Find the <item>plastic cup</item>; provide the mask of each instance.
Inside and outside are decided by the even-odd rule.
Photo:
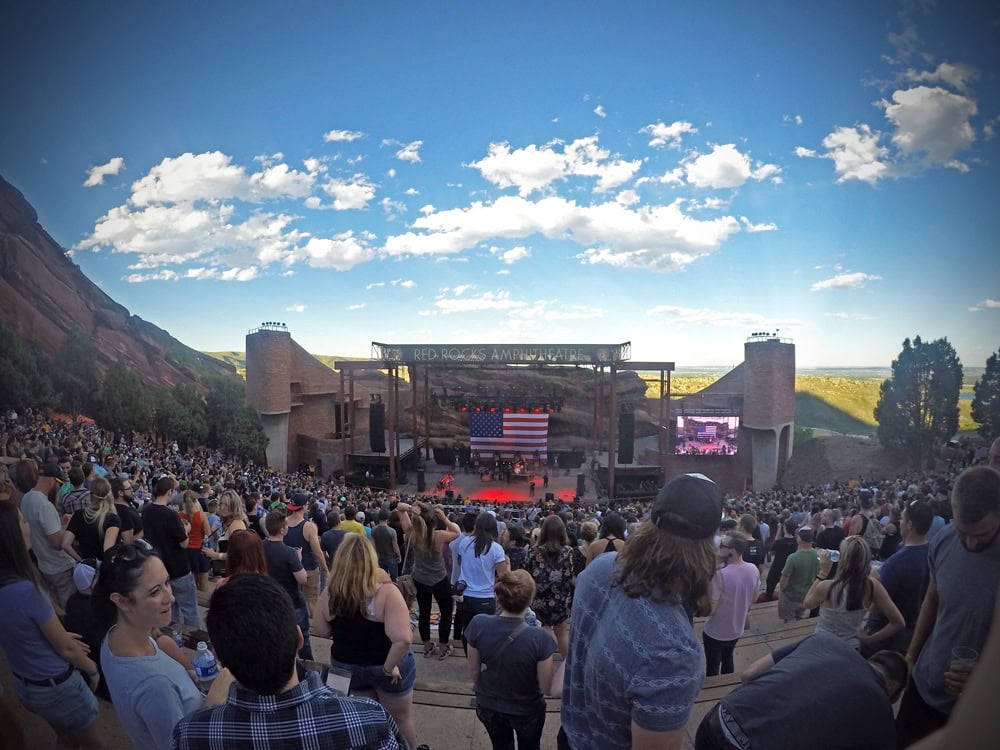
[[[978,660],[979,654],[977,650],[969,647],[954,647],[951,653],[951,667],[957,666],[970,668],[974,666]]]

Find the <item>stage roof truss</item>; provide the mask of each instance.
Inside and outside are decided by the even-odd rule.
[[[372,341],[372,359],[383,366],[424,364],[449,365],[471,364],[480,366],[488,364],[586,365],[593,366],[617,364],[627,361],[631,355],[631,342],[616,344],[470,344],[462,345],[440,344],[389,344]]]

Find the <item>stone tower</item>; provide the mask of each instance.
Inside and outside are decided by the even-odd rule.
[[[795,395],[795,346],[789,339],[780,339],[775,334],[753,334],[746,340],[743,368],[743,382],[744,388],[742,429],[749,433],[752,446],[752,472],[754,489],[761,492],[771,489],[777,481],[780,469],[792,455],[794,431]]]

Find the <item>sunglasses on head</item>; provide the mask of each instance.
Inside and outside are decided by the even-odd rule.
[[[143,539],[137,539],[130,543],[119,546],[110,557],[109,562],[112,566],[120,560],[127,562],[133,562],[141,557],[145,557],[155,552],[153,546]]]

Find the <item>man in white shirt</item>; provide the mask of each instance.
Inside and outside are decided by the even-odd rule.
[[[76,590],[73,580],[74,559],[61,548],[65,532],[58,512],[49,497],[62,477],[62,472],[58,464],[50,463],[42,466],[35,487],[24,495],[21,501],[21,512],[30,529],[31,544],[43,577],[59,607],[64,609],[69,598]]]
[[[719,544],[719,555],[722,565],[712,580],[711,593],[713,611],[703,628],[703,641],[706,659],[706,674],[709,676],[734,673],[734,652],[737,641],[749,624],[749,611],[759,592],[759,571],[756,565],[744,561],[742,556],[746,549],[747,542],[741,535],[727,534]]]

